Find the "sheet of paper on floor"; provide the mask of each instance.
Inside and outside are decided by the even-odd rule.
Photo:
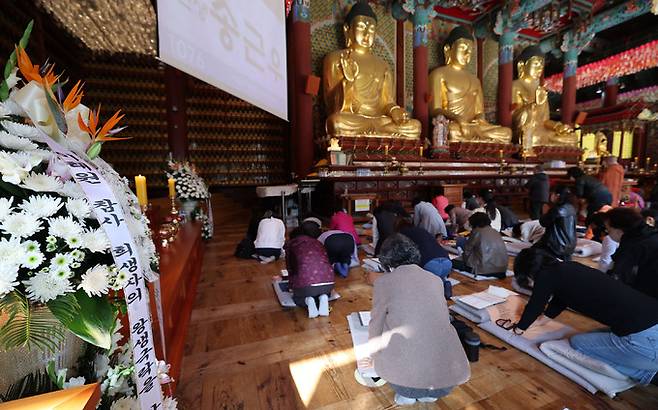
[[[347,318],[353,344],[355,356],[359,373],[364,377],[378,377],[375,371],[373,361],[371,357],[371,350],[368,341],[368,328],[361,325],[358,312],[352,312]]]

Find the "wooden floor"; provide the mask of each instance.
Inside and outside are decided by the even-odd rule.
[[[312,408],[335,409],[388,409],[396,407],[390,387],[371,389],[359,385],[353,377],[355,363],[346,317],[351,312],[371,309],[372,288],[364,282],[361,268],[352,270],[348,279],[337,278],[336,287],[342,298],[333,303],[330,318],[307,319],[303,309],[282,310],[273,292],[270,279],[284,266],[282,260],[265,266],[253,261],[236,259],[232,255],[236,244],[246,232],[246,217],[238,210],[227,216],[224,209],[214,206],[215,212],[224,214],[216,229],[215,238],[207,247],[205,264],[191,321],[177,396],[183,409],[297,409]],[[457,388],[447,397],[434,404],[419,404],[411,409],[445,409],[658,409],[658,387],[638,387],[612,400],[599,394],[592,396],[577,385],[534,359],[509,346],[507,351],[481,351],[480,361],[472,365],[472,376],[469,382]],[[582,331],[598,326],[595,322],[571,312],[560,315],[561,320]],[[453,290],[458,294],[481,290],[488,285],[454,274],[462,283]],[[483,331],[479,331],[483,341],[497,345],[505,344]],[[509,286],[509,279],[499,282]]]

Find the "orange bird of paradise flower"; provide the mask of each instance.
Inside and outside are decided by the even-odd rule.
[[[81,103],[82,98],[84,95],[80,81],[78,81],[71,90],[63,102],[62,105],[64,112],[69,112]]]
[[[58,78],[54,73],[54,66],[52,64],[44,76],[40,75],[40,69],[39,65],[33,65],[28,55],[22,47],[16,47],[16,54],[18,67],[24,78],[28,81],[36,81],[43,85],[45,83],[50,84],[54,84]]]
[[[111,134],[115,134],[124,128],[113,129],[124,116],[119,109],[100,129],[98,129],[100,113],[100,103],[96,111],[90,110],[89,115],[88,124],[85,123],[80,113],[78,113],[78,118],[77,118],[80,129],[90,134],[92,140],[92,144],[98,142],[115,141],[131,139],[127,137],[124,138],[111,136]]]

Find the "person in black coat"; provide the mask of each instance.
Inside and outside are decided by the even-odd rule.
[[[496,204],[496,206],[501,215],[501,230],[507,229],[513,227],[519,223],[519,219],[517,215],[508,207]]]
[[[631,286],[641,292],[658,299],[658,264],[656,258],[658,254],[658,232],[646,224],[641,214],[634,208],[615,208],[604,214],[606,229],[611,238],[619,243],[619,247],[612,257],[613,267],[607,272],[612,276]]]
[[[585,174],[583,170],[577,167],[572,167],[567,170],[567,175],[571,178],[575,180],[575,193],[578,198],[587,200],[587,212],[589,216],[600,210],[605,205],[612,205],[612,195],[604,184],[595,177]]]
[[[406,217],[407,213],[401,203],[398,201],[389,200],[381,204],[375,209],[373,213],[376,220],[378,237],[375,249],[375,255],[378,255],[382,245],[386,238],[396,232],[396,224],[399,217]]]
[[[551,201],[554,204],[550,210],[539,219],[540,224],[545,228],[545,233],[537,243],[532,246],[547,250],[556,257],[565,260],[569,260],[575,249],[577,240],[576,231],[576,224],[577,216],[576,211],[571,202],[571,192],[568,187],[558,186],[551,195]]]
[[[530,208],[530,217],[532,220],[536,220],[540,218],[542,214],[544,204],[548,203],[550,190],[549,179],[542,165],[536,165],[534,174],[525,185],[529,192]]]
[[[588,356],[605,362],[623,374],[642,384],[657,384],[658,358],[658,301],[630,287],[611,278],[598,270],[576,262],[560,262],[538,249],[529,248],[520,252],[515,261],[514,270],[517,282],[532,289],[532,294],[518,322],[508,327],[517,335],[523,334],[541,314],[553,319],[566,309],[572,309],[609,327],[605,330],[578,334],[571,337],[570,343],[573,348]]]

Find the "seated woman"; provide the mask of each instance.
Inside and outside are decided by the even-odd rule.
[[[355,228],[353,219],[351,215],[348,215],[346,211],[340,205],[335,211],[331,218],[329,226],[329,230],[337,230],[341,231],[346,232],[352,235],[357,246],[361,244],[359,236]]]
[[[469,219],[469,223],[472,228],[471,234],[464,246],[464,250],[461,259],[457,258],[452,261],[454,269],[474,273],[475,275],[490,276],[496,277],[501,279],[505,278],[508,264],[508,256],[506,247],[499,232],[498,232],[491,227],[491,221],[486,213],[476,212]]]
[[[541,239],[545,233],[545,229],[538,220],[533,220],[515,224],[512,229],[512,237],[528,243],[535,243]]]
[[[449,221],[451,224],[453,232],[460,232],[466,229],[468,218],[472,215],[473,211],[462,207],[457,207],[453,205],[448,205],[445,209],[449,216]]]
[[[500,205],[496,205],[497,208],[501,215],[501,230],[503,230],[514,227],[515,225],[519,223],[519,218],[510,207]]]
[[[658,253],[658,231],[646,225],[642,216],[636,208],[615,208],[604,214],[606,228],[611,239],[619,243],[619,247],[612,257],[613,263],[612,269],[608,273],[628,285],[654,298],[658,298],[658,265],[655,260]]]
[[[658,301],[594,269],[576,262],[560,262],[551,255],[539,249],[530,248],[522,251],[517,257],[514,266],[515,275],[518,279],[525,277],[525,282],[534,290],[518,323],[514,325],[513,330],[516,334],[523,334],[541,314],[554,319],[565,309],[570,308],[611,328],[609,330],[578,334],[570,338],[572,347],[584,354],[609,364],[621,373],[642,384],[657,384],[658,356]]]
[[[448,213],[446,212],[446,208],[449,204],[449,200],[444,194],[444,190],[443,186],[437,186],[435,190],[434,196],[432,200],[432,204],[437,210],[444,221],[447,221],[449,217]]]
[[[369,329],[369,338],[374,348],[373,359],[376,373],[388,382],[395,392],[395,402],[400,405],[410,405],[416,402],[435,402],[438,398],[448,395],[455,386],[465,383],[470,377],[469,364],[456,332],[451,324],[446,302],[440,295],[444,293],[441,279],[417,266],[421,263],[420,253],[412,241],[403,235],[395,233],[383,243],[380,255],[381,263],[387,273],[383,273],[374,281],[373,304]]]
[[[279,258],[285,241],[285,226],[282,220],[272,216],[270,211],[258,224],[257,234],[254,243],[256,257],[263,263],[269,263]]]
[[[575,249],[577,240],[576,231],[576,221],[577,217],[575,208],[571,204],[571,192],[568,187],[558,186],[551,194],[550,199],[553,205],[548,212],[541,216],[539,220],[540,224],[545,228],[545,233],[537,243],[533,246],[551,252],[554,256],[563,260],[569,260]]]
[[[347,277],[350,267],[354,264],[358,265],[359,261],[355,242],[353,236],[349,233],[338,230],[330,230],[322,233],[317,239],[325,246],[329,260],[329,263],[333,266],[334,272],[344,278]]]
[[[401,218],[398,222],[398,232],[412,240],[419,250],[421,257],[421,262],[419,266],[441,278],[444,286],[444,294],[447,300],[452,296],[452,285],[447,279],[452,267],[452,263],[448,256],[447,251],[440,246],[435,238],[428,232],[421,228],[413,226],[407,219]]]
[[[382,244],[388,236],[392,235],[395,231],[395,227],[398,217],[408,215],[399,201],[390,200],[382,203],[374,210],[373,227],[373,241],[375,248],[375,255],[378,255]]]
[[[328,298],[334,286],[334,274],[324,247],[319,241],[304,232],[304,228],[300,227],[292,231],[289,240],[285,243],[286,257],[286,264],[289,276],[289,286],[293,293],[293,300],[299,307],[307,307],[309,319],[319,316],[329,316]]]
[[[496,231],[500,232],[502,228],[502,217],[501,213],[498,209],[494,196],[493,191],[487,189],[483,189],[480,193],[478,200],[480,207],[474,210],[474,214],[476,212],[486,213],[489,218],[491,222],[491,227]]]
[[[447,237],[447,232],[444,220],[443,219],[436,208],[430,203],[426,201],[421,197],[417,197],[411,202],[414,208],[413,223],[416,226],[424,229],[436,237],[440,235],[442,237]]]

